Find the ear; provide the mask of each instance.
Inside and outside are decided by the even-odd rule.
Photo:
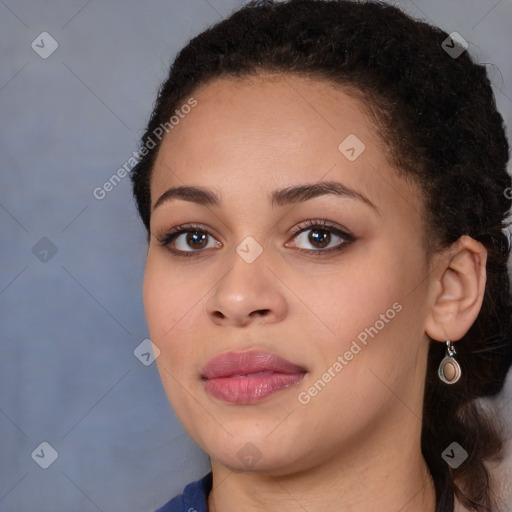
[[[435,267],[431,275],[431,282],[429,300],[429,312],[424,329],[430,338],[440,341],[457,341],[465,335],[476,319],[480,311],[483,300],[486,282],[486,272],[487,250],[482,244],[468,236],[463,236],[443,252],[436,255],[434,263]]]

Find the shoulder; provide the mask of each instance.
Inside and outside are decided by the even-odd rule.
[[[175,497],[157,510],[154,512],[207,512],[207,500],[212,484],[212,474],[209,473],[201,479],[191,483],[186,486],[182,494]]]

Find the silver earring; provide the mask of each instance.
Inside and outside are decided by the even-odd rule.
[[[461,375],[461,369],[459,364],[453,356],[456,354],[455,348],[453,346],[450,341],[446,341],[447,348],[446,349],[446,355],[442,360],[439,366],[438,371],[438,376],[444,383],[449,384],[454,384],[460,379]]]

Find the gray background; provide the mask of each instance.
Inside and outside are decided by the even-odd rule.
[[[100,201],[93,197],[92,190],[105,182],[131,155],[147,121],[157,89],[166,75],[170,61],[187,40],[244,2],[232,0],[47,0],[0,0],[0,172],[0,330],[0,511],[152,511],[208,470],[207,460],[182,429],[169,406],[154,364],[145,367],[134,355],[134,350],[147,336],[141,293],[146,246],[145,234],[134,207],[128,176]],[[478,61],[488,63],[499,106],[509,127],[512,123],[512,65],[511,53],[512,1],[455,1],[405,0],[398,4],[411,14],[463,35]],[[48,31],[60,46],[48,59],[42,59],[30,46],[42,31]],[[45,471],[30,456],[43,440],[58,451],[58,459]],[[510,423],[512,391],[509,378],[507,391],[493,403]],[[42,262],[32,248],[45,236],[58,250]]]

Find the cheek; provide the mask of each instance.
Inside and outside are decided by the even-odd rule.
[[[318,275],[313,278],[296,276],[294,291],[326,327],[326,335],[339,339],[351,339],[366,328],[374,325],[377,320],[381,323],[380,316],[390,310],[388,316],[394,318],[396,312],[393,308],[393,304],[404,300],[404,290],[411,279],[406,276],[400,261],[392,254],[386,255],[384,248],[365,255],[361,250],[361,257],[355,256],[345,261],[339,268],[324,275]]]
[[[318,275],[313,279],[297,279],[298,287],[294,290],[316,315],[310,319],[319,327],[315,347],[299,344],[305,353],[311,355],[310,360],[316,361],[310,381],[318,379],[328,380],[330,376],[324,374],[336,363],[338,356],[342,356],[343,369],[337,372],[332,389],[340,387],[340,395],[350,395],[353,399],[359,392],[365,395],[365,388],[369,393],[365,400],[373,401],[379,394],[378,389],[385,393],[385,389],[370,369],[377,375],[384,375],[391,385],[410,379],[419,353],[422,349],[422,322],[425,313],[424,302],[424,288],[418,285],[423,279],[425,270],[422,261],[414,251],[403,250],[397,255],[393,244],[381,245],[365,248],[352,257],[345,260],[346,264],[328,275]],[[309,326],[303,325],[304,330],[299,332],[307,332]]]
[[[202,302],[197,299],[203,296],[204,291],[198,290],[196,280],[183,280],[183,273],[179,276],[164,258],[152,255],[150,250],[147,260],[143,284],[143,301],[151,341],[161,350],[156,362],[163,386],[174,409],[182,421],[187,422],[189,406],[187,400],[188,394],[182,390],[189,387],[191,375],[195,373],[194,363],[197,358],[197,344],[189,338],[194,332],[193,325],[194,321],[193,317],[201,306]]]
[[[204,290],[197,288],[202,284],[196,279],[184,280],[182,272],[180,276],[164,258],[152,256],[151,250],[146,263],[143,286],[143,298],[145,313],[151,338],[153,342],[163,351],[171,350],[175,340],[180,340],[184,334],[183,330],[187,323],[188,318],[193,314],[197,314],[198,308],[202,307],[202,303],[199,299],[204,294]]]
[[[354,404],[367,403],[376,403],[389,398],[389,389],[406,391],[420,382],[418,367],[418,358],[425,350],[423,324],[425,313],[425,286],[419,285],[424,279],[425,268],[421,259],[414,254],[398,255],[384,250],[379,253],[379,258],[373,258],[374,264],[363,264],[364,274],[358,274],[356,269],[346,276],[351,280],[352,286],[337,291],[334,300],[343,307],[334,308],[329,305],[333,328],[339,336],[336,349],[348,362],[343,371],[346,388],[356,397],[360,392],[365,398],[364,403],[355,399]]]

